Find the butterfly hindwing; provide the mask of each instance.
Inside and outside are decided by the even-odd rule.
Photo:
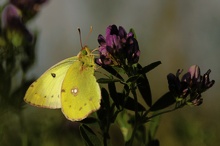
[[[62,85],[61,94],[62,98],[61,99],[62,111],[66,117],[68,119],[72,121],[79,121],[85,118],[91,113],[99,109],[100,108],[101,94],[100,88],[98,82],[97,84],[96,79],[94,75],[94,63],[93,56],[83,56],[82,60],[77,61],[72,65],[70,67],[67,72]]]
[[[61,96],[60,91],[64,77],[65,77],[66,73],[71,65],[77,60],[77,57],[70,57],[60,62],[53,66],[49,69],[34,82],[31,85],[28,89],[25,95],[24,100],[28,103],[32,105],[42,107],[55,109],[56,108],[61,108]]]

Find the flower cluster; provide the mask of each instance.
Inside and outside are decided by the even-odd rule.
[[[49,1],[47,0],[9,0],[11,4],[12,4],[18,8],[22,11],[22,14],[24,18],[23,19],[25,22],[32,18],[34,16],[39,12],[41,5]]]
[[[127,33],[123,27],[119,26],[119,28],[118,29],[116,25],[111,25],[107,27],[106,32],[106,37],[104,37],[101,35],[98,36],[98,41],[100,45],[99,50],[100,54],[100,58],[96,60],[96,63],[100,65],[119,65],[117,66],[126,65],[130,65],[138,62],[140,54],[140,52],[137,40],[135,38],[133,33],[131,32]]]
[[[16,69],[18,67],[12,66],[11,64],[15,65],[21,64],[19,65],[21,65],[24,72],[32,65],[35,57],[35,52],[37,36],[37,31],[33,31],[29,29],[27,25],[28,23],[29,22],[35,18],[36,14],[38,14],[40,6],[49,0],[8,0],[1,6],[0,23],[0,62],[4,62],[4,60],[8,60],[12,61],[16,60],[16,64],[11,63],[7,65],[10,69],[14,68]],[[9,71],[7,67],[4,68],[8,71]]]
[[[187,104],[198,105],[202,104],[203,100],[201,97],[201,93],[212,87],[215,82],[216,81],[212,80],[210,82],[209,75],[211,71],[212,70],[208,70],[203,76],[201,75],[200,74],[200,70],[199,66],[195,65],[194,65],[192,66],[191,66],[186,74],[185,73],[180,81],[179,76],[182,72],[182,70],[178,70],[176,74],[176,77],[175,75],[171,73],[167,75],[168,82],[169,84],[169,88],[170,92],[174,94],[175,97],[179,97],[177,99],[179,100],[186,99],[189,94],[190,96],[188,101],[187,99]]]
[[[19,9],[15,6],[11,4],[8,4],[4,9],[2,13],[2,29],[7,30],[7,36],[9,40],[13,40],[12,36],[16,36],[16,34],[20,34],[26,38],[26,40],[32,41],[32,35],[29,31],[25,25],[22,21],[22,15]],[[20,35],[19,36],[20,38]]]
[[[31,19],[36,15],[39,9],[39,5],[40,5],[47,1],[48,0],[24,0],[20,1],[14,0],[10,0],[10,4],[9,2],[4,8],[2,12],[1,21],[1,27],[5,33],[7,37],[8,40],[12,40],[12,43],[16,46],[18,46],[20,44],[20,40],[23,38],[28,41],[30,42],[33,40],[33,36],[26,26],[26,22]]]
[[[21,9],[28,8],[29,9],[33,9],[38,7],[44,3],[48,1],[49,0],[19,0],[21,1],[17,0],[10,0],[10,4],[11,2],[14,6],[15,5]]]

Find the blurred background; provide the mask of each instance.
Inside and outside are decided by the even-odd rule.
[[[219,117],[220,109],[219,102],[220,74],[220,67],[219,63],[220,51],[220,1],[216,0],[192,0],[169,0],[165,1],[159,0],[134,1],[130,0],[122,1],[111,0],[113,1],[101,0],[86,1],[76,0],[51,0],[42,6],[39,13],[36,18],[27,24],[30,30],[38,30],[38,37],[36,49],[36,60],[30,71],[27,73],[28,78],[38,77],[51,66],[59,61],[71,56],[75,56],[80,51],[80,43],[77,28],[81,28],[83,44],[87,45],[92,49],[98,47],[97,36],[100,34],[105,34],[105,30],[108,25],[115,24],[118,26],[122,26],[128,31],[131,27],[135,30],[141,51],[140,62],[143,66],[159,60],[163,63],[148,74],[154,101],[162,95],[168,90],[168,86],[166,76],[169,73],[176,73],[177,69],[182,69],[186,72],[190,66],[196,64],[200,66],[202,75],[209,69],[213,70],[209,76],[216,81],[215,85],[202,95],[204,99],[203,104],[197,107],[185,107],[177,111],[163,115],[156,136],[160,141],[161,146],[190,146],[194,145],[207,146],[213,146],[219,143],[218,135],[220,131]],[[41,133],[53,128],[49,122],[53,122],[60,123],[63,115],[58,110],[45,112],[41,109],[26,105],[22,116],[30,123],[43,124],[47,125],[47,129],[41,129]],[[93,26],[93,32],[87,41],[86,38],[89,32],[90,26]],[[40,138],[40,133],[34,133],[35,136]],[[39,119],[47,117],[50,121]],[[5,2],[5,0],[1,0],[0,4]],[[53,132],[60,132],[58,129]],[[44,134],[41,138],[46,138]],[[16,128],[10,127],[16,131]]]

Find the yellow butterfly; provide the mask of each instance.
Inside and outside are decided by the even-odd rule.
[[[28,103],[35,106],[53,109],[61,108],[62,111],[66,118],[72,121],[79,121],[85,118],[91,113],[98,110],[100,107],[101,97],[101,93],[99,85],[96,81],[94,74],[95,67],[94,56],[91,52],[87,47],[83,47],[77,56],[71,57],[64,60],[60,62],[53,66],[44,73],[41,77],[31,84],[27,91],[25,95],[24,100]]]

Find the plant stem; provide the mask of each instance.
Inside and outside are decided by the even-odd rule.
[[[134,84],[132,84],[131,87],[131,91],[133,95],[135,102],[135,119],[134,123],[135,121],[134,126],[132,133],[132,135],[130,139],[126,145],[128,146],[132,146],[132,144],[134,140],[135,135],[139,125],[138,118],[139,120],[138,113],[138,103],[137,96],[134,86]]]
[[[104,146],[107,146],[108,145],[109,133],[110,124],[109,121],[104,129],[104,133],[103,131],[104,136],[103,140]]]
[[[147,118],[150,119],[151,119],[162,114],[163,114],[174,111],[178,108],[174,108],[169,110],[163,111],[161,112],[153,115]]]
[[[103,145],[106,146],[108,145],[109,133],[108,135],[110,124],[108,116],[104,117],[107,119],[103,120],[104,123],[100,122],[102,123],[99,123],[99,126],[102,131],[103,137]]]
[[[103,140],[104,146],[107,146],[107,137],[105,132],[104,135],[104,139]]]

